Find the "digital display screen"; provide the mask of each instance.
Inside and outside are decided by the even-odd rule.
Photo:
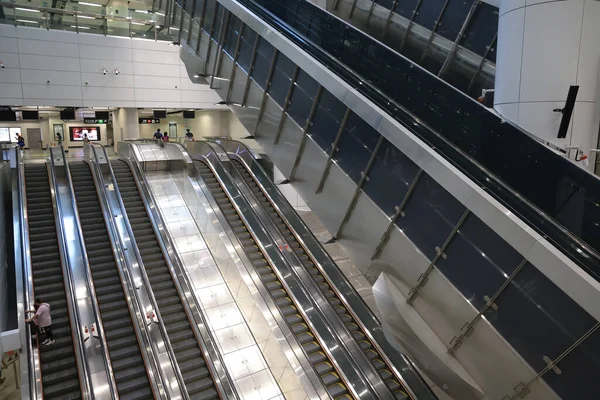
[[[10,132],[9,128],[5,127],[1,127],[0,130],[0,142],[9,142],[11,141]]]
[[[87,127],[70,127],[70,137],[71,141],[84,141],[85,136],[91,141],[96,141],[100,140],[100,127],[93,127],[89,126]]]
[[[17,136],[21,135],[21,128],[19,127],[11,127],[10,129],[9,127],[10,133],[10,141],[13,143],[17,143]]]

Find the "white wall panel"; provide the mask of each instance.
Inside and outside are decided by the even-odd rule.
[[[100,35],[37,29],[2,25],[0,29],[0,59],[7,67],[0,70],[0,83],[6,83],[0,96],[6,105],[23,105],[90,106],[179,108],[184,107],[218,108],[214,104],[221,99],[204,81],[200,85],[190,82],[185,67],[179,57],[179,47],[169,46],[167,42],[133,40],[125,37],[107,37]],[[114,74],[117,69],[120,75]],[[105,68],[108,74],[103,74]]]
[[[582,149],[597,148],[598,140],[599,119],[598,110],[599,105],[591,102],[577,102],[575,106],[571,126],[572,124],[572,131],[570,131],[569,143],[579,145]]]
[[[541,4],[534,7],[528,7],[525,16],[522,69],[522,76],[527,78],[521,80],[520,101],[557,101],[565,99],[569,85],[576,83],[577,73],[577,62],[580,49],[572,43],[578,43],[581,31],[581,21],[583,9],[583,2],[577,1],[566,1]],[[547,21],[552,21],[551,25]]]
[[[496,63],[496,82],[505,82],[501,85],[495,85],[494,102],[499,104],[511,102],[517,102],[519,98],[523,36],[525,13],[525,9],[522,8],[506,14],[499,19],[499,24],[498,29],[499,35],[498,39]]]
[[[23,54],[19,54],[20,68],[40,70],[63,71],[79,72],[80,69],[79,64],[79,59],[54,56],[47,56]],[[0,43],[3,41],[0,37]]]
[[[598,50],[600,37],[600,23],[598,23],[598,15],[600,15],[600,2],[591,0],[586,0],[584,5],[583,14],[583,25],[581,31],[581,38],[580,49],[582,50],[579,55],[577,77],[578,82],[597,82],[598,77],[600,70],[600,50]],[[577,101],[591,101],[595,102],[600,92],[600,83],[594,85],[581,85],[579,89]],[[590,50],[595,49],[595,51]]]
[[[540,102],[522,103],[518,104],[519,109],[518,114],[518,119],[514,121],[524,129],[530,132],[536,132],[536,135],[547,140],[552,140],[556,139],[562,114],[552,112],[553,109],[564,107],[564,100],[561,102]],[[569,131],[570,134],[573,125],[571,124]]]
[[[74,58],[79,57],[79,47],[75,44],[71,43],[57,42],[45,40],[18,39],[18,44],[19,53],[26,54],[65,57],[70,57]]]
[[[30,84],[48,85],[47,81],[50,81],[49,85],[78,86],[80,85],[79,78],[80,73],[76,73],[64,71],[59,71],[43,70],[45,71],[26,69],[21,69],[20,73],[22,78],[22,82]]]
[[[21,84],[9,83],[0,83],[0,98],[19,98],[23,96],[22,92],[22,88]]]
[[[82,92],[80,86],[69,86],[46,84],[42,85],[32,84],[23,84],[23,97],[27,98],[38,99],[82,99]]]

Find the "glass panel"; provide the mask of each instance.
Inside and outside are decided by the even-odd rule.
[[[227,32],[225,40],[224,47],[225,51],[233,58],[238,38],[239,32],[241,25],[241,21],[235,16],[231,15]]]
[[[223,20],[224,7],[219,4],[217,4],[217,14],[215,19],[213,29],[214,27],[214,34],[212,35],[212,39],[216,41],[220,40],[219,39],[222,26],[222,23],[225,23],[225,20]]]
[[[304,71],[300,70],[297,77],[295,87],[292,94],[287,112],[299,126],[304,127],[308,118],[317,91],[318,85],[316,81],[306,73]]]
[[[380,134],[356,114],[351,113],[348,119],[338,145],[338,150],[334,155],[333,159],[350,177],[356,183],[360,180],[361,174],[365,169],[380,136]]]
[[[547,278],[538,270],[530,264],[526,264],[511,283],[499,297],[496,302],[499,310],[490,309],[483,314],[503,336],[536,371],[540,371],[546,367],[544,356],[554,359],[563,352],[597,322],[580,307],[558,287]]]
[[[397,6],[396,7],[395,12],[404,17],[409,19],[411,18],[416,7],[419,2],[419,0],[402,0],[404,1],[399,1]]]
[[[437,29],[437,33],[447,38],[452,41],[455,41],[460,30],[463,25],[468,13],[474,1],[456,0],[450,0],[441,19],[439,27]]]
[[[203,29],[207,32],[209,32],[211,28],[212,21],[214,14],[216,6],[216,0],[206,0],[206,6],[203,24]]]
[[[441,247],[466,209],[459,202],[428,175],[423,174],[404,210],[405,215],[398,218],[395,223],[430,260],[436,255],[436,247]]]
[[[401,205],[400,204],[419,169],[416,165],[394,146],[385,139],[377,155],[369,175],[369,179],[362,188],[365,192],[388,216],[392,216],[395,212],[395,206]]]
[[[483,2],[481,2],[474,14],[472,19],[465,32],[461,45],[470,50],[480,55],[485,54],[486,49],[490,44],[493,38],[496,34],[498,30],[498,8],[495,7]],[[493,60],[495,60],[495,50],[493,53]]]
[[[595,400],[600,399],[600,385],[598,385],[598,371],[600,371],[600,329],[598,329],[562,360],[557,364],[561,371],[560,376],[551,370],[544,374],[543,378],[557,393],[562,399]]]
[[[445,251],[447,259],[440,258],[435,265],[457,288],[475,308],[480,309],[486,304],[485,296],[491,298],[505,281],[514,271],[522,261],[523,257],[518,253],[478,218],[471,213],[465,221]]]
[[[316,111],[309,132],[317,144],[326,152],[330,152],[331,146],[335,140],[342,120],[345,113],[346,107],[330,93],[323,91]]]
[[[382,7],[387,8],[385,9],[391,10],[393,6],[394,2],[394,0],[375,0],[375,3]]]
[[[424,0],[414,20],[418,24],[424,27],[429,29],[433,29],[435,23],[438,19],[443,6],[446,0]]]
[[[240,45],[240,53],[237,62],[245,71],[249,70],[253,50],[256,37],[256,33],[247,26],[243,30],[242,37],[242,41]]]
[[[267,41],[260,37],[255,59],[254,68],[250,76],[256,81],[256,83],[264,89],[275,49]]]
[[[282,107],[283,107],[291,82],[295,65],[286,57],[283,54],[279,53],[277,59],[274,70],[269,91],[269,95]]]

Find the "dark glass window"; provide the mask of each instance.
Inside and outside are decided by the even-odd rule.
[[[216,5],[216,0],[206,0],[206,6],[204,19],[203,24],[203,28],[206,32],[210,32],[213,17],[215,12]]]
[[[458,34],[466,19],[468,13],[474,1],[475,0],[450,0],[446,8],[440,21],[440,24],[436,32],[442,36],[452,41],[456,40]]]
[[[379,140],[380,134],[356,114],[352,113],[348,119],[338,145],[338,149],[333,158],[336,163],[348,174],[353,181],[358,182],[361,177],[361,172],[364,172],[368,162],[375,148],[377,141]]]
[[[396,212],[395,207],[400,204],[419,169],[418,167],[390,142],[385,139],[377,155],[375,161],[369,174],[369,179],[362,188],[365,192],[388,216],[392,216]]]
[[[304,127],[312,107],[313,101],[317,91],[318,85],[314,79],[304,72],[300,70],[297,77],[295,87],[292,94],[287,112],[299,126]]]
[[[240,45],[240,51],[237,62],[245,71],[248,71],[250,67],[250,63],[252,58],[252,54],[257,34],[247,26],[245,26],[242,33],[242,41]]]
[[[279,105],[283,107],[291,82],[295,65],[286,57],[283,54],[279,53],[276,62],[271,81],[271,85],[269,90],[269,94]]]
[[[375,3],[391,11],[394,3],[394,0],[376,0]]]
[[[487,48],[491,43],[498,30],[498,8],[483,2],[481,2],[474,14],[466,30],[461,43],[462,46],[480,55],[484,55]],[[495,62],[495,51],[491,51],[487,58]]]
[[[397,6],[395,10],[395,12],[404,17],[410,19],[412,16],[418,3],[419,3],[419,0],[405,0],[403,1],[399,1]]]
[[[415,18],[415,23],[416,23],[426,28],[431,29],[433,28],[435,23],[438,19],[443,6],[444,6],[445,0],[424,0],[422,5],[421,5]]]
[[[396,224],[421,251],[431,260],[436,253],[436,247],[441,247],[465,211],[465,207],[428,175],[423,174],[404,210],[405,215],[398,218]]]
[[[478,218],[471,213],[465,221],[445,251],[447,258],[440,258],[436,264],[438,268],[459,290],[474,307],[481,309],[486,303],[485,296],[491,298],[522,261],[523,257],[518,253]]]
[[[229,24],[225,38],[224,49],[233,59],[238,37],[242,25],[240,20],[236,17],[232,15],[230,18]]]
[[[315,113],[309,132],[315,141],[324,151],[329,152],[335,139],[345,112],[346,108],[340,101],[328,92],[323,91],[320,98],[318,107]]]
[[[502,293],[495,302],[499,310],[490,309],[483,314],[502,335],[538,373],[546,367],[544,356],[554,359],[567,349],[597,322],[559,288],[531,264],[526,264]]]
[[[262,38],[260,38],[255,59],[254,68],[252,72],[251,76],[256,82],[260,86],[264,88],[265,86],[273,56],[275,50],[272,45]]]

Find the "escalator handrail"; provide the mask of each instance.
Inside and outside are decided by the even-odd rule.
[[[140,267],[138,268],[149,300],[157,317],[159,330],[162,338],[169,361],[179,385],[180,391],[184,399],[188,400],[189,396],[186,390],[182,390],[185,386],[184,379],[178,364],[165,326],[155,297],[149,279],[143,266],[143,260],[139,251],[130,223],[112,167],[107,156],[106,150],[102,144],[96,144],[102,151],[104,156],[107,161],[109,172],[113,181],[113,185],[122,215],[124,216],[123,220],[130,240],[130,246]],[[166,379],[164,376],[162,368],[158,367],[158,373],[162,376],[163,386]],[[139,310],[144,310],[137,296],[136,300]],[[130,270],[132,266],[125,261],[125,263]],[[129,270],[130,275],[133,276],[133,271]],[[150,340],[151,345],[154,346],[154,341]],[[153,353],[158,353],[154,349]]]
[[[350,355],[355,365],[362,366],[356,370],[364,377],[365,382],[369,382],[370,386],[379,399],[392,395],[391,389],[385,382],[372,363],[367,357],[365,352],[349,330],[339,314],[334,308],[319,287],[317,282],[310,275],[296,251],[284,251],[280,251],[289,269],[278,274],[283,275],[289,273],[293,275],[298,283],[307,293],[311,293],[312,299],[317,309],[328,322],[338,338],[338,340]],[[229,179],[236,184],[236,188],[243,195],[258,219],[264,226],[270,241],[275,245],[289,244],[275,222],[243,179],[239,172],[231,162],[228,154],[219,143],[212,141],[208,144],[215,149],[218,154],[228,161],[222,160],[224,164],[229,166]]]
[[[519,193],[443,136],[436,132],[404,107],[386,95],[378,88],[311,41],[305,38],[268,10],[251,0],[237,0],[264,21],[336,74],[393,118],[444,158],[518,217],[564,253],[573,261],[590,274],[590,265],[600,265],[600,255],[597,251]],[[436,145],[430,143],[411,127],[409,123],[394,115],[403,114],[416,125],[424,126],[443,143]],[[528,133],[519,128],[524,135],[540,144],[544,150],[551,151]],[[340,19],[350,28],[364,36],[369,36]],[[537,224],[527,213],[545,221]],[[441,150],[444,145],[455,154],[451,155]],[[566,246],[560,245],[561,241],[570,244]],[[489,182],[493,182],[494,188],[490,188]],[[371,38],[379,45],[387,47]],[[517,205],[523,204],[525,209]],[[544,228],[550,224],[550,229]],[[422,68],[414,63],[415,67]],[[315,7],[311,2],[306,2]],[[444,85],[448,84],[440,80]]]
[[[14,154],[14,165],[10,167],[15,169],[16,177],[13,181],[13,192],[16,199],[13,204],[13,209],[18,217],[18,224],[13,215],[14,227],[19,230],[19,234],[14,236],[15,260],[15,273],[17,280],[17,304],[22,296],[23,307],[22,314],[18,321],[22,349],[26,349],[27,357],[27,384],[29,391],[29,398],[33,400],[43,400],[41,366],[39,359],[39,349],[33,347],[31,329],[24,321],[27,316],[26,310],[32,309],[35,299],[34,294],[29,237],[28,218],[28,207],[27,203],[24,162],[21,158],[20,151],[15,145],[12,150]],[[25,369],[22,365],[21,369],[22,375]]]
[[[410,391],[414,399],[436,398],[427,384],[417,370],[413,368],[406,355],[400,353],[388,342],[377,318],[331,257],[323,248],[321,244],[314,236],[308,227],[277,188],[268,178],[263,168],[246,145],[238,141],[228,139],[218,141],[231,158],[239,161],[253,177],[254,181],[259,187],[289,229],[292,234],[327,280],[346,309],[353,314],[355,320],[384,359],[398,380],[403,383],[406,389]],[[406,381],[402,375],[411,372],[422,386],[417,395],[414,390]],[[242,148],[242,154],[233,147]],[[339,287],[343,288],[343,294]]]
[[[277,274],[280,281],[285,285],[290,296],[299,307],[296,308],[303,316],[308,324],[312,325],[314,333],[320,336],[321,343],[326,343],[323,336],[327,336],[332,345],[320,345],[327,354],[329,358],[337,367],[338,372],[343,375],[343,380],[348,390],[354,397],[363,399],[376,398],[369,381],[360,373],[361,369],[341,342],[339,335],[331,327],[324,315],[320,312],[319,307],[313,303],[312,298],[305,288],[291,272],[288,279],[279,273],[283,270],[288,270],[287,262],[281,253],[272,242],[268,230],[254,213],[244,196],[230,180],[227,172],[219,157],[214,157],[209,166],[226,194],[243,223],[256,239],[256,243],[265,257],[273,267],[273,272]],[[292,278],[299,286],[295,289],[289,288],[288,280]],[[190,142],[193,146],[210,145],[206,142]],[[200,154],[199,159],[206,162],[206,157]],[[298,295],[305,297],[305,301],[299,301]],[[192,154],[192,159],[198,159],[198,154]],[[348,365],[342,366],[339,361],[344,361]],[[322,323],[320,327],[315,326],[315,322]],[[247,208],[247,212],[243,212],[241,207]],[[256,227],[260,230],[253,230],[252,226]]]
[[[90,298],[94,320],[100,343],[100,349],[109,385],[109,390],[112,398],[118,398],[116,383],[114,378],[114,374],[108,350],[108,346],[106,342],[106,337],[100,316],[100,312],[96,296],[95,286],[91,277],[91,271],[81,224],[71,173],[66,158],[63,146],[61,145],[61,154],[63,158],[65,170],[71,202],[74,213],[74,225],[77,230],[78,240],[81,252],[83,263],[83,271],[85,276],[87,292]],[[74,288],[70,288],[71,296],[75,295]],[[70,269],[67,269],[71,275]]]
[[[121,279],[126,301],[129,309],[134,311],[131,316],[131,321],[138,340],[138,345],[143,344],[143,351],[140,347],[140,352],[145,366],[149,382],[156,399],[170,399],[169,391],[165,387],[163,374],[159,366],[151,338],[144,320],[145,313],[139,302],[133,278],[124,251],[125,246],[118,231],[106,192],[106,186],[97,153],[94,148],[99,144],[89,144],[91,151],[95,174],[100,184],[96,189],[102,194],[98,196],[101,203],[105,207],[101,207],[104,219],[107,224],[107,231],[113,245],[113,251],[116,252],[115,259],[119,275]],[[104,157],[108,166],[115,190],[118,190],[115,178],[111,168],[109,158],[104,150]],[[117,191],[118,199],[121,194]]]
[[[232,383],[233,381],[227,370],[223,368],[225,364],[216,346],[217,342],[210,331],[197,298],[193,295],[194,289],[175,249],[175,245],[172,241],[158,208],[158,203],[152,191],[145,175],[141,171],[138,160],[130,156],[129,161],[135,179],[139,184],[141,198],[150,217],[150,221],[155,232],[166,262],[183,305],[190,312],[186,315],[192,315],[196,323],[189,323],[198,340],[197,341],[204,356],[214,382],[222,399],[234,399],[240,398]],[[196,313],[190,306],[190,302],[195,307]],[[183,302],[182,294],[188,294]]]
[[[50,189],[53,207],[55,215],[55,225],[57,234],[65,292],[67,304],[70,312],[68,313],[72,336],[77,339],[73,344],[80,385],[81,394],[83,399],[94,399],[95,397],[92,388],[92,379],[87,356],[84,345],[85,341],[82,331],[83,325],[75,299],[77,298],[71,270],[72,266],[68,254],[68,247],[65,236],[64,219],[64,212],[59,195],[60,191],[59,184],[56,173],[56,161],[54,157],[54,148],[48,147],[50,164],[46,165],[50,172]],[[68,168],[64,156],[64,152],[62,152],[62,159],[64,168]]]

